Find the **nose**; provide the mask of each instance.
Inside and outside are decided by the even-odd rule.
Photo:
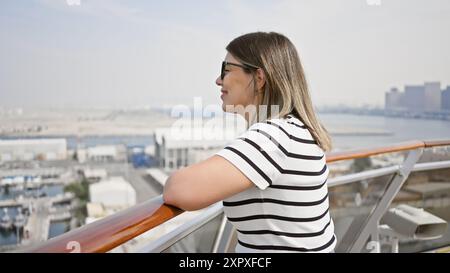
[[[215,82],[217,84],[215,85],[222,86],[223,83],[221,78],[222,77],[218,76]]]

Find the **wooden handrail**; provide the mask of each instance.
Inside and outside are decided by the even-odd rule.
[[[342,152],[330,153],[327,157],[327,163],[330,163],[338,161],[354,159],[363,158],[380,154],[398,152],[402,151],[406,151],[425,147],[424,141],[410,141],[408,142],[400,143],[389,146],[377,147],[378,148],[361,149]]]
[[[425,147],[426,148],[439,147],[446,146],[450,146],[450,140],[432,140],[428,141],[424,141]]]
[[[161,196],[159,196],[115,214],[104,218],[51,239],[37,246],[26,249],[22,252],[48,253],[61,252],[78,252],[89,253],[106,252],[149,230],[184,212],[180,209],[164,204]]]
[[[162,196],[159,196],[152,199],[110,216],[106,217],[95,222],[76,229],[25,250],[22,252],[73,252],[78,250],[81,252],[106,252],[151,229],[165,222],[182,213],[183,210],[167,205],[163,203]],[[386,153],[390,153],[410,150],[420,148],[427,148],[443,146],[450,146],[450,140],[435,140],[433,141],[412,141],[381,147],[333,153],[327,154],[327,163],[366,157]]]

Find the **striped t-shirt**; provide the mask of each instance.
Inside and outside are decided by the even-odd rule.
[[[238,235],[238,244],[235,252],[332,252],[336,244],[336,238],[334,232],[334,225],[329,213],[327,179],[329,171],[326,164],[325,154],[314,139],[305,125],[291,114],[285,118],[274,119],[254,124],[243,134],[222,150],[216,153],[229,161],[247,176],[256,186],[235,195],[223,201],[224,211],[228,219],[236,228]]]

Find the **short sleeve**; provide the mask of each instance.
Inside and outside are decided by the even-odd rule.
[[[215,154],[224,158],[234,165],[238,169],[259,188],[263,190],[272,184],[280,176],[283,164],[287,156],[279,149],[274,132],[270,132],[270,128],[267,128],[267,124],[261,123],[256,123],[227,146]]]

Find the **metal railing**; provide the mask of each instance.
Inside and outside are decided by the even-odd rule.
[[[362,218],[359,223],[351,226],[344,235],[337,249],[338,252],[362,252],[368,240],[376,240],[378,236],[377,228],[381,218],[390,205],[411,172],[441,169],[450,167],[450,161],[418,163],[424,149],[443,146],[450,146],[450,139],[441,141],[414,141],[375,148],[327,154],[327,163],[369,157],[382,154],[400,152],[409,152],[405,159],[401,164],[328,179],[328,187],[334,187],[359,181],[389,175],[393,175],[384,194],[371,211],[368,217]],[[137,205],[126,210],[71,231],[30,248],[23,250],[25,252],[107,252],[122,244],[183,213],[180,209],[164,204],[161,196]],[[168,248],[198,229],[223,212],[221,202],[206,209],[202,214],[159,238],[142,248],[140,252],[160,252]],[[233,232],[231,225],[224,217],[213,248],[213,252],[228,252],[230,248]]]

